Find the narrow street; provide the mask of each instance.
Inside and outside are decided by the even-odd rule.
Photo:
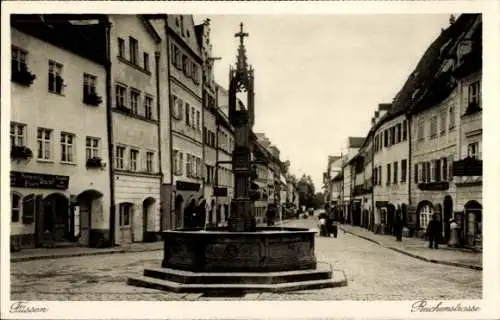
[[[248,294],[237,298],[224,297],[223,299],[264,300],[388,300],[435,299],[481,299],[482,272],[463,268],[434,264],[418,260],[387,249],[347,233],[340,232],[338,238],[330,238],[316,237],[316,254],[318,261],[330,263],[333,268],[343,270],[348,278],[348,287],[293,292],[277,294],[267,293]],[[222,299],[204,297],[200,294],[178,294],[128,286],[126,282],[126,277],[140,274],[145,267],[159,267],[162,257],[163,251],[117,254],[19,262],[11,264],[11,300],[199,300]],[[314,218],[293,221],[287,225],[300,227],[315,228],[318,221]]]

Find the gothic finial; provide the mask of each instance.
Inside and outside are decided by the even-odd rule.
[[[237,70],[242,71],[247,70],[246,54],[246,50],[244,46],[244,37],[248,37],[249,35],[250,34],[244,32],[243,29],[243,24],[241,21],[240,26],[240,32],[235,34],[235,37],[239,37],[240,39],[240,44],[238,49],[237,64]]]

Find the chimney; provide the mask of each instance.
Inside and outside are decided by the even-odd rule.
[[[454,15],[452,14],[451,13],[449,20],[450,25],[453,25],[454,24],[456,20]]]

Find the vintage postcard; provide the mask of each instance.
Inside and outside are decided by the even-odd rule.
[[[371,318],[494,319],[500,317],[499,236],[498,196],[500,171],[496,162],[499,155],[499,56],[500,5],[495,1],[432,1],[124,2],[65,2],[2,2],[2,300],[2,318],[9,319],[299,318]]]

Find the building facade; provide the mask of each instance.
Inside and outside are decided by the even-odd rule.
[[[230,124],[228,116],[229,108],[229,98],[228,91],[218,84],[216,88],[218,106],[216,115],[217,132],[216,130],[217,142],[217,161],[216,174],[217,178],[216,183],[217,187],[216,208],[216,213],[218,224],[226,225],[231,211],[231,203],[234,192],[234,176],[232,172],[232,153],[234,149],[234,130]]]
[[[74,244],[85,246],[102,246],[109,243],[110,186],[106,102],[106,56],[98,36],[104,28],[102,24],[87,27],[74,25],[47,16],[35,15],[12,15],[11,20],[11,72],[11,119],[10,130],[11,152],[11,246],[19,248]],[[96,43],[90,44],[86,39],[92,35]]]
[[[154,232],[160,230],[160,194],[161,178],[159,162],[159,121],[157,101],[158,97],[158,76],[155,57],[159,55],[161,38],[150,23],[145,17],[136,15],[110,15],[109,20],[112,26],[110,30],[111,83],[113,89],[112,100],[113,175],[115,210],[115,241],[119,244],[141,241],[155,240]]]
[[[202,68],[203,62],[195,32],[194,23],[192,15],[167,15],[167,41],[169,57],[169,82],[171,114],[172,174],[172,228],[178,228],[191,225],[191,215],[204,197],[203,176],[204,159],[203,138],[203,104],[202,100],[203,94]],[[204,221],[198,221],[197,224],[204,225]]]

